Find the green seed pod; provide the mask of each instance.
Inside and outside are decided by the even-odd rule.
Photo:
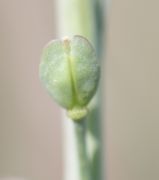
[[[87,39],[81,36],[76,35],[71,39],[66,38],[61,40],[54,40],[49,43],[44,49],[42,55],[42,60],[40,64],[40,77],[44,85],[48,91],[50,95],[54,98],[54,100],[58,103],[63,107],[68,110],[68,114],[72,120],[77,120],[83,118],[87,113],[87,109],[86,107],[92,98],[96,91],[99,79],[100,72],[100,68],[96,58],[95,52],[92,46]]]

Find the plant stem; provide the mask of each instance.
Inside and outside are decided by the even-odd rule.
[[[88,38],[90,41],[94,43],[95,39],[94,40],[95,33],[94,24],[95,26],[94,17],[93,5],[92,0],[58,0],[58,6],[59,8],[58,13],[59,11],[58,20],[59,32],[60,36],[66,36],[81,35]]]
[[[76,137],[76,144],[79,163],[79,170],[80,176],[80,180],[91,180],[90,174],[89,161],[87,153],[86,136],[86,128],[87,130],[86,123],[86,119],[81,119],[80,121],[74,122],[75,131]]]
[[[58,18],[59,35],[60,37],[65,36],[81,35],[89,39],[93,44],[95,48],[100,62],[102,58],[103,48],[103,36],[104,32],[103,27],[104,27],[103,16],[103,0],[58,0]],[[89,176],[89,180],[103,180],[102,169],[102,144],[101,139],[102,135],[101,130],[102,125],[101,110],[101,87],[99,87],[99,90],[94,99],[91,103],[89,107],[90,112],[87,118],[87,122],[82,122],[87,124],[87,134],[85,129],[83,134],[81,134],[81,140],[84,145],[82,146],[86,148],[86,143],[87,145],[88,153],[88,157],[86,157],[87,154],[83,152],[83,159],[85,158],[87,160],[87,164],[85,161],[85,166],[88,166],[88,159],[89,159],[89,171],[91,178]],[[81,161],[80,159],[76,159],[76,152],[73,152],[74,146],[76,141],[77,146],[81,146],[80,141],[80,137],[77,136],[77,131],[82,131],[82,125],[76,124],[75,126],[65,117],[64,122],[65,120],[64,128],[66,133],[65,138],[66,143],[65,152],[66,163],[65,167],[66,171],[65,180],[86,180],[84,179],[79,179],[77,175],[78,173],[82,174],[86,173],[88,167],[84,171],[82,167],[78,165]],[[72,162],[73,166],[69,167],[70,162]],[[76,139],[74,136],[76,130]],[[81,156],[82,152],[78,155]],[[82,147],[78,147],[79,149]],[[72,153],[70,156],[70,152]],[[75,160],[77,161],[75,164]]]

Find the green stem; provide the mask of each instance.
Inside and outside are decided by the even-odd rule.
[[[86,123],[86,119],[82,119],[79,121],[75,121],[74,123],[76,138],[77,151],[78,155],[79,166],[80,180],[91,180],[90,173],[89,162],[87,153],[86,138],[86,128],[87,130]]]
[[[62,36],[66,36],[81,35],[88,38],[90,41],[94,43],[95,41],[95,37],[94,39],[95,33],[94,25],[95,27],[94,17],[93,4],[92,0],[58,0],[59,13],[58,20],[59,26],[58,24],[59,30],[59,34]]]
[[[81,35],[86,37],[92,42],[95,47],[100,63],[102,60],[103,49],[104,23],[103,16],[104,6],[104,0],[58,0],[58,9],[59,14],[58,18],[59,35],[60,37],[65,36]],[[102,127],[101,106],[101,87],[99,87],[99,91],[94,99],[91,103],[89,107],[90,112],[87,118],[87,133],[87,137],[83,138],[81,137],[82,142],[84,147],[86,146],[85,138],[87,138],[87,142],[88,156],[85,160],[89,159],[89,171],[91,176],[90,180],[103,180],[102,163],[102,138],[101,131]],[[73,173],[69,172],[67,175],[66,180],[78,180],[75,171],[76,167],[72,167]],[[74,145],[74,138],[70,139],[67,143],[70,149],[73,149]],[[74,130],[72,130],[72,126],[64,126],[68,131],[72,133],[71,136],[72,138],[74,135]],[[79,142],[80,145],[77,144],[78,147],[81,146],[80,141],[78,135],[75,140]],[[77,132],[80,131],[76,129],[82,126],[78,124],[76,124],[75,128]],[[84,159],[86,156],[86,151],[84,154]],[[86,133],[80,135],[86,136]],[[82,168],[80,165],[80,172]],[[84,178],[79,180],[85,180]],[[84,169],[81,174],[83,174]],[[84,170],[87,171],[87,168]],[[81,159],[80,162],[81,165]],[[88,167],[88,163],[87,164]]]

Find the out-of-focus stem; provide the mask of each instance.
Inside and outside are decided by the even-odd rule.
[[[90,41],[94,43],[94,34],[95,36],[94,27],[93,1],[91,0],[58,0],[59,14],[58,13],[59,32],[60,36],[72,36],[78,34],[88,38]]]
[[[75,122],[74,123],[75,132],[76,136],[76,144],[78,157],[80,177],[79,179],[82,180],[91,180],[90,174],[91,172],[90,173],[89,161],[87,153],[87,149],[86,136],[86,130],[87,128],[86,119],[82,119],[82,120]]]
[[[57,0],[58,6],[58,23],[59,37],[68,36],[72,37],[74,35],[81,35],[89,39],[89,40],[94,45],[100,62],[102,58],[103,44],[102,42],[103,38],[103,15],[102,0]],[[96,96],[91,103],[89,107],[90,112],[87,121],[87,131],[85,132],[88,155],[90,166],[89,165],[91,176],[91,180],[102,180],[102,161],[101,163],[102,155],[101,130],[101,95],[100,97],[101,91],[101,87],[99,87],[99,91]],[[65,167],[67,172],[65,172],[66,176],[63,178],[66,180],[80,180],[77,174],[79,174],[79,167],[77,162],[78,160],[76,157],[78,152],[74,152],[75,148],[76,138],[74,128],[75,128],[74,123],[65,119],[64,118],[65,139],[65,143],[64,152],[66,148],[67,149],[65,153],[66,159],[66,163]]]

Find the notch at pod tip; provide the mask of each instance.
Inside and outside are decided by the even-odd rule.
[[[68,115],[71,119],[76,120],[81,119],[86,116],[88,112],[87,107],[88,104],[94,95],[97,89],[98,84],[100,75],[100,67],[97,60],[94,48],[87,39],[81,36],[77,35],[70,38],[66,38],[54,40],[47,44],[43,50],[42,55],[40,66],[39,70],[40,78],[42,82],[53,99],[60,105],[68,111]]]

